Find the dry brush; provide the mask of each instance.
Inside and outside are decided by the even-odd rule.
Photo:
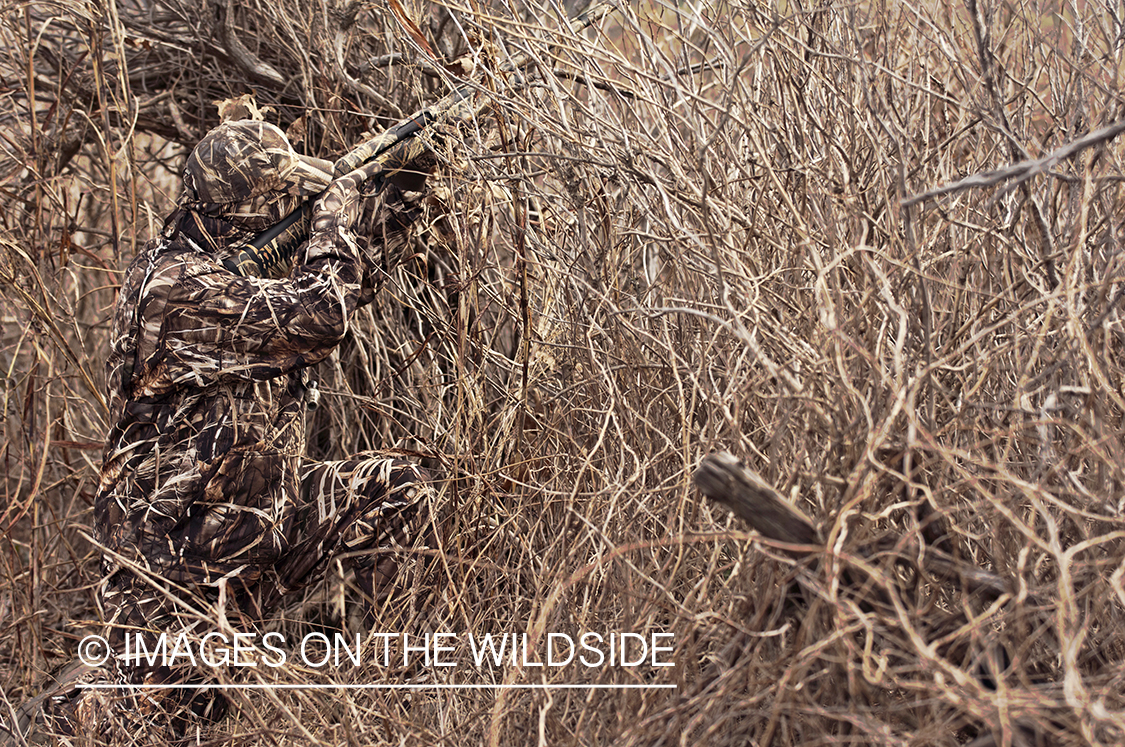
[[[109,318],[120,271],[173,205],[185,150],[219,118],[218,100],[281,124],[308,154],[329,156],[469,80],[495,102],[477,126],[443,134],[413,260],[389,271],[379,296],[319,375],[325,396],[310,425],[313,457],[394,446],[420,454],[442,486],[432,551],[418,555],[383,613],[385,631],[525,632],[542,647],[547,632],[628,631],[675,633],[675,666],[663,669],[490,667],[452,670],[368,666],[346,673],[351,682],[675,684],[676,690],[248,692],[231,696],[240,712],[210,737],[223,743],[810,744],[1120,743],[1125,737],[1125,437],[1122,146],[1110,135],[1046,157],[1125,116],[1120,89],[1125,21],[1107,6],[982,0],[899,3],[631,3],[583,34],[560,32],[567,10],[554,3],[491,5],[124,0],[120,2],[11,2],[0,8],[0,289],[4,494],[0,509],[0,693],[13,703],[33,694],[96,624],[97,550],[87,538],[106,416],[101,391]],[[703,456],[728,449],[816,522],[826,549],[794,557],[702,500],[691,475]],[[284,632],[345,626],[351,591],[332,572],[325,590],[295,601],[270,626]],[[290,669],[231,675],[233,681],[324,682],[324,673]],[[1003,580],[1004,591],[984,598],[963,581],[977,568]],[[503,72],[503,60],[522,53],[537,61],[522,76]],[[923,561],[931,549],[951,558],[935,576]],[[926,200],[909,199],[984,173]]]

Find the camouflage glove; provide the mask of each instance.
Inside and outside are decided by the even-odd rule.
[[[364,196],[361,191],[361,185],[369,178],[364,169],[361,168],[333,180],[328,187],[315,202],[311,229],[314,234],[329,227],[352,228],[358,219],[363,205]]]
[[[421,204],[424,195],[420,192],[405,192],[392,184],[387,184],[378,196],[364,202],[362,213],[356,228],[361,248],[365,250],[370,261],[374,263],[380,276],[385,276],[416,253],[414,234],[411,229],[422,213]]]
[[[355,243],[364,260],[363,287],[372,288],[391,271],[414,253],[410,228],[421,214],[422,193],[418,191],[405,191],[400,184],[421,188],[436,160],[428,150],[424,155],[414,160],[402,170],[389,176],[382,170],[384,166],[374,161],[335,179],[316,202],[312,219],[309,261],[315,257],[313,246],[318,244],[317,236],[342,231]]]

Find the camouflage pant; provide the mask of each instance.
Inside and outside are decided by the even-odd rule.
[[[206,689],[78,689],[77,684],[175,684],[204,682],[207,668],[173,667],[121,661],[124,635],[167,632],[170,640],[186,630],[200,638],[216,626],[205,611],[208,607],[225,616],[231,627],[242,632],[251,630],[289,595],[321,579],[330,562],[338,560],[352,570],[370,605],[382,598],[397,569],[396,551],[422,535],[433,493],[424,470],[402,459],[370,454],[344,461],[308,464],[302,476],[302,499],[289,550],[280,561],[268,568],[245,567],[240,574],[228,574],[220,584],[209,583],[193,589],[183,578],[172,581],[118,569],[105,580],[103,602],[108,623],[106,636],[118,657],[99,670],[86,670],[66,689],[43,704],[56,731],[77,745],[92,737],[92,744],[151,744],[177,738],[194,721],[219,719],[225,711],[225,699]]]

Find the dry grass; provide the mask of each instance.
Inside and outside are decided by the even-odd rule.
[[[558,6],[409,7],[436,53],[449,60],[473,49],[476,79],[496,96],[492,115],[443,151],[419,245],[426,258],[396,269],[352,336],[319,372],[326,397],[314,420],[310,447],[318,457],[389,445],[419,451],[442,483],[437,552],[420,557],[383,614],[386,632],[522,633],[626,631],[675,633],[675,668],[365,668],[328,675],[289,668],[235,675],[234,682],[675,683],[679,690],[238,692],[241,714],[209,737],[221,744],[965,744],[977,738],[1018,745],[1029,728],[1050,744],[1118,744],[1125,739],[1125,435],[1121,144],[1094,146],[1021,184],[960,191],[904,209],[910,195],[1051,151],[1121,117],[1122,19],[1103,5],[975,2],[739,5],[720,0],[669,6],[648,0],[622,8],[595,31],[561,35]],[[119,271],[169,210],[184,149],[217,120],[212,100],[253,91],[283,127],[306,113],[304,147],[325,157],[449,90],[383,4],[244,3],[229,20],[246,56],[221,35],[226,6],[183,0],[123,0],[115,8],[86,3],[7,3],[0,12],[0,158],[4,497],[0,509],[0,693],[18,703],[96,627],[97,552],[87,539],[106,413],[99,402],[109,316]],[[830,552],[791,561],[703,502],[689,479],[701,456],[729,448],[820,522]],[[960,562],[992,570],[1012,591],[985,605],[947,578],[910,577],[867,549],[879,541],[920,544],[924,503]],[[331,578],[324,593],[296,601],[271,627],[291,633],[338,624],[343,584]],[[526,51],[541,62],[529,85],[494,72],[505,55]],[[886,592],[884,605],[865,604],[855,579]],[[956,611],[972,622],[949,630],[936,623]]]

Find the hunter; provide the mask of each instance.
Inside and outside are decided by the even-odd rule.
[[[305,457],[306,369],[327,357],[347,333],[356,309],[372,301],[383,242],[402,242],[418,210],[410,198],[389,185],[378,197],[365,196],[363,169],[334,179],[332,162],[297,154],[281,130],[262,121],[227,122],[207,134],[189,156],[183,175],[183,194],[160,235],[144,247],[125,272],[114,316],[112,348],[106,367],[111,422],[95,502],[96,537],[103,547],[102,580],[98,595],[112,656],[102,668],[86,669],[42,703],[42,727],[64,739],[94,737],[99,744],[163,743],[176,740],[197,721],[221,718],[226,701],[208,689],[139,689],[134,686],[200,681],[200,671],[123,660],[123,636],[137,632],[205,635],[209,619],[199,610],[215,610],[236,627],[253,627],[274,611],[285,596],[319,580],[330,561],[340,557],[372,604],[397,569],[392,550],[410,545],[434,495],[426,474],[412,462],[366,452],[344,461],[316,462]],[[316,195],[309,237],[284,278],[244,277],[230,270],[241,246]],[[370,224],[356,225],[372,199],[382,200]],[[79,684],[111,683],[101,690]]]

